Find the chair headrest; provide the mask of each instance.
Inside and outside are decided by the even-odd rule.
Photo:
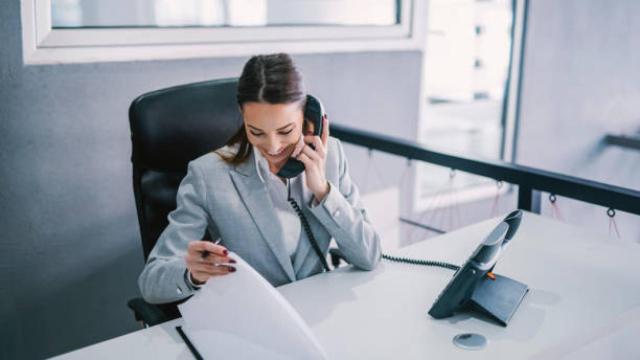
[[[137,167],[167,172],[185,172],[188,162],[206,153],[223,146],[240,127],[243,121],[236,101],[237,79],[221,79],[172,87],[144,94],[135,99],[130,106],[129,114],[133,147],[132,152],[132,160]]]

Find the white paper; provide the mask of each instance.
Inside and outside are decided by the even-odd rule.
[[[211,279],[188,301],[178,306],[185,322],[184,331],[202,356],[206,359],[230,358],[235,359],[327,359],[326,355],[320,344],[305,322],[285,298],[267,281],[236,254],[231,253],[231,257],[237,260],[236,272]]]

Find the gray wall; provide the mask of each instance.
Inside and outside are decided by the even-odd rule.
[[[640,152],[605,146],[601,141],[606,133],[631,134],[640,131],[640,48],[637,43],[640,32],[640,2],[636,0],[562,0],[530,0],[528,36],[527,40],[517,161],[523,164],[640,190]],[[601,233],[608,233],[608,219],[603,208],[560,199],[559,204],[563,217],[569,222],[589,227]],[[617,220],[623,240],[640,241],[640,217],[619,213]],[[545,213],[552,214],[545,197]]]
[[[130,147],[127,110],[132,99],[144,92],[177,84],[238,75],[246,58],[40,66],[23,66],[21,51],[20,5],[18,0],[4,2],[0,17],[0,32],[3,44],[0,48],[0,225],[2,239],[0,243],[0,358],[38,358],[54,355],[138,329],[126,304],[127,300],[138,295],[136,280],[143,263],[131,184]],[[295,57],[306,76],[309,89],[324,99],[331,122],[361,126],[411,139],[415,135],[422,54],[418,52],[307,55]],[[354,154],[351,159],[355,180],[361,182],[364,152],[351,150]]]

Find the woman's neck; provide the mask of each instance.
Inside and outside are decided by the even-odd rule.
[[[284,164],[284,161],[283,163],[279,165],[268,162],[269,171],[273,174],[285,184],[286,184],[286,179],[279,176],[277,174]]]

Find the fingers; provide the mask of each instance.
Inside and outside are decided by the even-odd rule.
[[[236,268],[232,265],[237,262],[233,259],[225,256],[221,256],[211,253],[211,255],[206,258],[202,258],[199,252],[195,252],[195,256],[193,253],[185,256],[186,265],[193,279],[200,283],[206,283],[208,279],[214,276],[219,276],[228,274],[236,271]]]
[[[237,271],[234,267],[229,266],[225,266],[209,267],[205,266],[201,267],[190,269],[190,272],[193,279],[202,284],[207,282],[209,278],[216,276],[222,276]]]
[[[307,187],[313,192],[316,199],[323,199],[328,191],[328,183],[324,174],[324,159],[321,159],[318,153],[308,146],[306,146],[302,153],[296,158],[304,164],[306,176],[307,174],[306,183]]]
[[[198,270],[202,267],[218,267],[236,263],[236,260],[229,257],[228,254],[228,250],[222,246],[206,241],[191,241],[188,246],[188,250],[185,259],[187,266],[192,273],[204,270]]]
[[[314,149],[311,149],[318,153],[319,153],[322,158],[326,158],[326,148],[323,143],[321,139],[317,136],[310,135],[304,137],[304,142],[315,147],[315,151]],[[307,147],[304,148],[308,148],[308,145]]]
[[[188,253],[195,253],[197,252],[203,254],[207,253],[211,253],[220,256],[228,256],[228,250],[223,246],[214,244],[209,241],[191,241],[188,246]]]
[[[216,276],[220,276],[228,274],[236,271],[236,268],[230,265],[214,265],[206,263],[188,263],[186,268],[188,268],[192,278],[197,281],[197,283],[203,284],[207,282],[209,278]]]
[[[187,252],[185,259],[186,265],[193,279],[201,283],[205,283],[210,277],[225,275],[237,270],[232,264],[236,264],[236,260],[228,256],[229,254],[228,250],[223,246],[215,244],[209,241],[191,241],[188,245]]]
[[[297,143],[291,156],[293,157],[297,157],[302,151],[303,149],[306,145],[304,139],[304,137],[301,133],[301,135],[298,142]]]
[[[310,147],[308,146],[304,146],[306,147],[302,150],[302,154],[304,154],[311,159],[316,163],[319,165],[323,160],[323,159],[320,154]]]
[[[315,172],[323,170],[323,161],[320,157],[314,150],[307,146],[303,149],[302,153],[298,154],[297,160],[301,161],[305,166],[305,169]]]
[[[323,117],[323,124],[321,138],[322,143],[326,146],[327,142],[329,135],[329,125],[328,118],[327,114],[324,114]]]
[[[202,256],[198,253],[194,254],[189,254],[185,257],[185,261],[189,264],[197,265],[198,264],[207,264],[217,266],[215,265],[228,264],[235,264],[236,260],[229,257],[223,257],[216,255],[211,255],[206,258],[202,258]]]
[[[235,267],[228,265],[213,266],[208,264],[201,264],[190,269],[192,274],[203,275],[213,276],[220,275],[224,275],[236,271]]]
[[[304,151],[298,155],[297,160],[301,161],[304,165],[306,170],[307,171],[313,167],[314,165],[315,167],[315,163]],[[306,146],[305,149],[307,148]]]

